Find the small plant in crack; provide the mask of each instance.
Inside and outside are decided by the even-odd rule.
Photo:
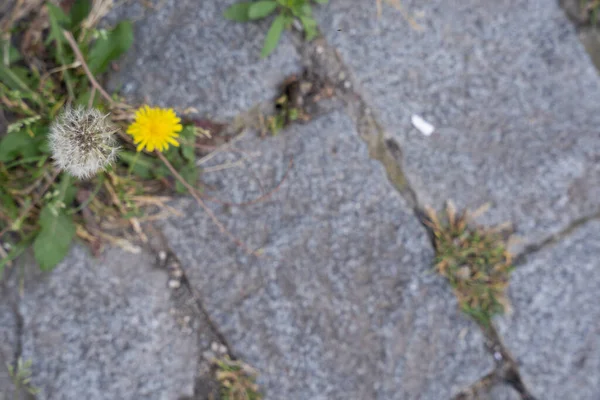
[[[33,395],[36,395],[40,390],[31,384],[31,374],[32,376],[31,367],[32,363],[31,360],[24,361],[19,357],[15,366],[13,366],[7,363],[7,367],[9,375],[14,387],[14,399],[19,399],[19,394],[23,389]]]
[[[595,27],[598,25],[600,8],[600,0],[580,0],[580,8],[582,16],[585,19],[593,26]]]
[[[219,359],[214,359],[213,362],[216,367],[216,378],[220,385],[220,394],[222,400],[258,400],[262,399],[262,395],[258,392],[258,387],[255,381],[258,374],[256,370],[241,361],[231,360],[227,355]]]
[[[431,209],[427,209],[428,220],[427,224],[433,231],[436,254],[436,262],[435,269],[450,282],[462,310],[484,326],[489,326],[491,319],[494,315],[503,313],[508,308],[508,302],[505,293],[509,280],[509,276],[513,268],[510,255],[506,249],[502,233],[497,229],[487,229],[470,225],[470,217],[466,211],[458,214],[452,204],[448,203],[445,215],[439,218],[436,212]]]
[[[317,34],[317,24],[312,15],[311,0],[260,0],[258,1],[246,1],[237,3],[229,7],[224,13],[224,17],[231,20],[239,22],[246,22],[266,18],[273,14],[277,14],[272,23],[265,39],[263,48],[261,53],[261,57],[266,57],[271,54],[278,44],[283,31],[290,28],[295,20],[300,21],[304,30],[306,40],[312,40]],[[312,2],[319,4],[326,4],[329,0],[312,0]]]

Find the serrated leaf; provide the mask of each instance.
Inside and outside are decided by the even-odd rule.
[[[70,24],[72,30],[78,28],[81,23],[88,15],[92,8],[92,0],[75,0],[71,8],[70,13]]]
[[[47,39],[46,40],[46,45],[53,41],[60,43],[65,43],[66,41],[63,35],[62,31],[64,27],[68,26],[70,22],[70,18],[65,14],[61,8],[49,2],[47,2],[48,13],[50,22],[50,31]]]
[[[264,46],[261,53],[261,57],[264,58],[271,54],[278,44],[286,23],[286,19],[284,15],[278,15],[274,20],[269,30],[265,39]]]
[[[112,30],[108,32],[105,38],[99,38],[94,44],[89,53],[89,60],[88,65],[91,71],[95,75],[104,72],[108,67],[110,62],[118,58],[129,49],[133,42],[133,29],[130,21],[122,21]]]
[[[268,16],[276,10],[277,6],[277,2],[270,0],[262,0],[251,4],[248,11],[248,17],[253,20],[264,18]]]
[[[36,260],[42,270],[47,271],[55,267],[67,254],[76,230],[75,225],[70,217],[64,214],[62,210],[54,210],[47,204],[42,210],[39,217],[40,231],[35,239],[33,247]]]
[[[195,150],[193,146],[187,145],[182,145],[181,148],[182,154],[185,159],[190,162],[195,162]]]
[[[250,20],[249,15],[249,10],[250,6],[254,4],[253,2],[241,2],[234,4],[227,8],[223,14],[225,18],[233,21],[240,22],[246,22]]]
[[[185,125],[180,133],[180,146],[181,152],[184,158],[190,163],[194,163],[196,158],[195,149],[194,145],[196,140],[196,136],[195,127],[191,125]]]

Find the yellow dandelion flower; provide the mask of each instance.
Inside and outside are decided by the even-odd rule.
[[[144,149],[151,152],[156,150],[161,152],[169,148],[169,144],[178,147],[179,143],[177,142],[178,132],[182,131],[181,121],[172,109],[164,109],[157,107],[150,107],[146,105],[138,109],[135,114],[135,121],[127,128],[127,133],[132,136],[137,147],[138,152]]]

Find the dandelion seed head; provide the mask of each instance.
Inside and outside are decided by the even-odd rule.
[[[118,129],[108,118],[96,109],[72,108],[68,107],[56,119],[50,128],[49,143],[56,166],[66,171],[77,178],[84,179],[88,178],[103,170],[116,160],[117,154],[119,148],[115,135]]]

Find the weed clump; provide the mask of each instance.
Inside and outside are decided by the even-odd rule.
[[[435,265],[436,271],[448,280],[458,300],[461,310],[486,327],[493,316],[504,312],[509,306],[505,293],[513,267],[511,263],[511,256],[506,249],[502,235],[497,229],[487,229],[470,225],[469,216],[466,211],[459,214],[449,202],[445,214],[440,219],[434,210],[428,209],[427,213],[428,219],[427,224],[433,231],[436,254]]]
[[[259,400],[263,398],[258,391],[258,387],[255,382],[256,380],[257,372],[246,364],[240,361],[233,361],[227,356],[220,359],[214,359],[213,361],[216,367],[216,378],[221,387],[220,391],[221,399],[226,400]]]

